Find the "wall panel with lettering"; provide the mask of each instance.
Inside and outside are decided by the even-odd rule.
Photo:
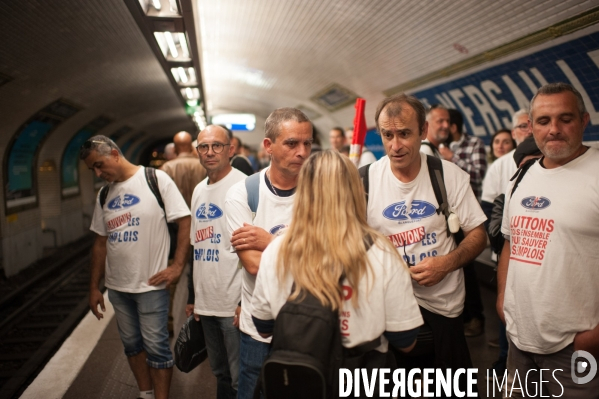
[[[527,107],[534,94],[540,86],[547,83],[564,82],[572,84],[581,94],[591,118],[584,135],[584,141],[599,141],[599,31],[519,58],[439,85],[415,92],[415,95],[427,104],[442,103],[448,107],[460,110],[464,116],[465,127],[468,132],[481,138],[487,145],[494,132],[502,128],[511,128],[511,116],[516,110]]]

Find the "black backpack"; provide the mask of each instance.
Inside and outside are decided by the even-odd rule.
[[[373,350],[381,344],[381,337],[353,348],[343,348],[342,343],[339,316],[338,312],[322,305],[318,299],[308,292],[304,291],[293,301],[289,300],[285,303],[276,317],[270,354],[263,364],[261,374],[254,397],[259,397],[258,393],[260,386],[266,399],[284,399],[304,398],[314,399],[337,398],[339,386],[338,376],[340,367],[352,370],[358,368],[366,368],[370,371],[375,368],[387,367],[387,354]]]
[[[144,170],[147,183],[150,189],[154,195],[160,207],[165,212],[165,222],[166,220],[166,212],[164,203],[160,192],[156,175],[156,169],[147,167],[145,167]],[[169,259],[173,259],[176,250],[177,242],[178,224],[174,222],[170,223],[167,222],[167,225],[170,238]],[[99,202],[102,210],[105,204],[109,191],[109,185],[105,185],[100,189],[99,198]]]

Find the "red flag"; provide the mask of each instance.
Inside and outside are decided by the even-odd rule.
[[[356,98],[355,110],[356,109],[354,120],[354,132],[350,149],[350,160],[357,166],[358,166],[364,143],[366,136],[367,130],[365,118],[365,100],[361,98]]]

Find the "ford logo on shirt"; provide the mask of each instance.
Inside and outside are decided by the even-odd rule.
[[[219,207],[212,203],[210,203],[207,208],[205,202],[199,206],[196,212],[196,218],[203,221],[216,219],[223,216],[223,211]]]
[[[550,206],[551,202],[550,200],[544,197],[539,197],[532,196],[524,198],[521,202],[521,205],[525,208],[527,209],[538,210],[544,209]]]
[[[108,204],[108,209],[114,210],[131,207],[139,203],[140,201],[139,197],[129,194],[124,194],[122,197],[118,196],[111,200]]]
[[[285,225],[283,224],[275,226],[269,230],[270,234],[275,235],[280,231],[288,226]]]
[[[415,200],[411,202],[411,207],[409,210],[405,201],[398,202],[391,205],[384,209],[383,216],[388,219],[404,221],[407,220],[421,219],[429,217],[436,213],[436,208],[431,203],[420,200]]]

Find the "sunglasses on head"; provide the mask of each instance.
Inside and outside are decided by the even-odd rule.
[[[91,148],[93,144],[105,144],[105,142],[96,140],[87,140],[82,144],[82,148],[85,149],[89,149]]]

